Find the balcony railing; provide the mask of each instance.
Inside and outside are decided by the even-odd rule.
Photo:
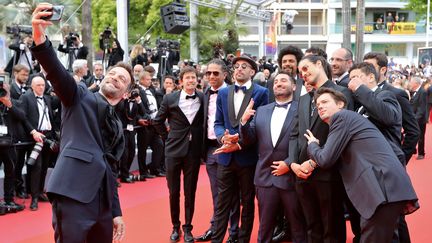
[[[367,34],[387,34],[396,35],[400,34],[405,35],[422,34],[426,33],[426,27],[425,23],[407,22],[388,23],[388,24],[373,22],[365,22],[364,33]],[[342,34],[343,28],[343,24],[331,24],[329,28],[330,34]],[[354,33],[355,31],[355,25],[351,25],[351,32]]]
[[[298,35],[307,35],[308,33],[308,25],[306,24],[297,24],[299,25],[294,24],[294,28],[291,30],[291,34]],[[325,35],[324,26],[322,25],[312,25],[311,28],[311,34],[314,35]],[[248,34],[252,35],[254,34],[258,34],[258,27],[256,26],[246,26],[248,33]],[[280,32],[278,29],[278,35],[281,35],[288,34],[285,24],[280,26]],[[268,28],[266,27],[266,32]]]

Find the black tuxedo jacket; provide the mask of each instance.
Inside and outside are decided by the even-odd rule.
[[[302,163],[310,158],[307,152],[307,140],[304,136],[305,133],[308,128],[320,142],[320,145],[324,145],[327,141],[328,129],[329,129],[328,124],[324,123],[320,118],[317,111],[314,112],[312,117],[311,104],[312,97],[309,93],[304,95],[299,98],[299,107],[294,122],[294,127],[291,134],[289,149],[289,153],[290,163]],[[308,179],[309,180],[330,181],[339,180],[339,176],[337,170],[328,170],[316,169]],[[353,109],[354,104],[351,93],[347,88],[336,85],[333,81],[329,80],[321,86],[323,87],[332,88],[343,93],[347,99],[349,109]]]
[[[124,129],[128,126],[126,125],[131,125],[136,126],[138,118],[142,116],[145,116],[145,110],[142,101],[140,104],[136,104],[138,103],[127,100],[123,100],[117,104],[115,108],[115,110],[118,116],[122,123]],[[129,107],[132,102],[132,108]]]
[[[100,117],[99,111],[108,108],[108,103],[101,103],[95,93],[90,92],[84,84],[77,84],[73,78],[68,72],[57,58],[51,42],[48,39],[45,43],[31,48],[34,55],[47,72],[47,77],[52,83],[56,93],[62,103],[62,121],[61,138],[62,140],[57,161],[47,185],[47,191],[49,196],[56,195],[61,195],[75,200],[82,203],[90,203],[100,191],[101,187],[105,188],[104,197],[111,208],[113,218],[121,215],[120,205],[117,192],[116,179],[105,156],[103,139],[108,139],[102,137],[101,123],[105,120],[104,116]]]
[[[394,94],[389,91],[382,90],[379,88],[374,92],[364,85],[361,85],[353,94],[356,101],[364,107],[360,109],[360,114],[368,118],[381,132],[390,144],[393,150],[403,165],[407,164],[406,163],[405,155],[401,148],[402,115],[402,112],[399,104]]]
[[[323,169],[334,167],[340,172],[347,194],[354,206],[363,218],[368,219],[372,217],[379,206],[383,204],[406,201],[406,206],[404,209],[404,214],[412,213],[418,208],[417,197],[409,177],[404,167],[401,165],[383,136],[374,125],[353,111],[342,110],[333,115],[330,122],[330,130],[328,136],[327,142],[323,147],[314,142],[308,146],[308,151],[311,155],[311,158]]]
[[[420,88],[411,98],[411,102],[415,116],[415,117],[419,124],[425,124],[427,121],[427,94],[424,89],[421,86]]]
[[[384,84],[380,85],[382,90],[386,90],[392,92],[396,97],[398,102],[401,107],[402,113],[402,125],[403,129],[402,142],[402,149],[405,155],[406,163],[415,151],[417,143],[420,135],[419,127],[414,114],[413,109],[411,106],[408,95],[404,90],[396,88],[384,81]]]
[[[200,107],[194,118],[194,119],[191,125],[179,106],[180,91],[177,91],[164,96],[161,106],[156,116],[153,121],[153,125],[155,126],[157,132],[164,138],[166,138],[165,149],[165,155],[168,157],[183,157],[187,155],[189,150],[189,146],[192,146],[191,155],[199,158],[202,154],[203,145],[202,141],[203,133],[203,126],[202,124],[204,119],[203,112],[204,108],[203,103],[203,95],[201,92],[195,91],[200,101]],[[165,124],[165,120],[168,119],[170,130],[168,133]]]
[[[0,104],[0,113],[2,117],[0,124],[3,125],[7,126],[8,132],[8,134],[4,134],[0,136],[7,136],[11,138],[13,143],[17,143],[18,141],[22,141],[22,137],[24,137],[25,131],[23,128],[24,120],[25,122],[26,118],[24,111],[20,108],[20,105],[18,101],[14,99],[11,100],[12,104],[12,107],[10,108],[7,107],[1,103]],[[6,124],[1,124],[4,122]]]
[[[345,75],[343,78],[337,81],[337,84],[344,87],[348,87],[348,84],[350,80],[349,79],[349,75]]]
[[[24,112],[25,112],[26,116],[25,127],[26,127],[28,136],[31,137],[30,132],[34,129],[38,131],[39,131],[38,125],[39,119],[44,114],[40,114],[38,108],[37,99],[34,93],[35,92],[29,91],[24,94],[20,97],[21,107]],[[54,118],[51,97],[47,95],[43,95],[44,102],[48,109],[49,117],[50,122],[52,127],[52,131],[54,131]]]
[[[15,81],[12,81],[10,87],[10,97],[13,99],[18,100],[23,93],[22,91],[16,83]]]

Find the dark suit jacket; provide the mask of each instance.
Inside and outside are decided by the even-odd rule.
[[[265,187],[275,186],[275,187],[286,190],[294,190],[295,180],[295,176],[292,171],[280,176],[275,176],[271,174],[273,162],[282,160],[288,162],[289,136],[285,135],[290,134],[293,126],[293,118],[297,111],[298,102],[292,101],[291,105],[283,125],[280,135],[276,144],[273,148],[273,145],[271,135],[271,118],[275,107],[275,103],[271,103],[258,108],[252,120],[243,126],[241,126],[240,133],[244,145],[247,146],[258,144],[258,160],[255,172],[254,183],[256,186]]]
[[[20,88],[18,86],[15,81],[12,81],[10,87],[10,97],[13,99],[18,100],[22,94],[22,92]]]
[[[194,118],[194,119],[191,125],[187,118],[179,106],[179,102],[181,91],[178,91],[164,96],[161,106],[157,114],[152,123],[155,127],[157,132],[164,138],[166,138],[165,147],[165,156],[177,158],[178,157],[184,157],[188,154],[189,146],[192,146],[191,155],[199,158],[202,154],[203,143],[202,145],[203,129],[202,125],[203,121],[203,95],[201,92],[195,91],[200,101],[200,107]],[[165,125],[165,120],[167,119],[171,130],[167,133]],[[189,142],[190,135],[193,137]]]
[[[44,114],[39,114],[38,106],[36,97],[33,91],[28,91],[20,97],[21,109],[25,112],[26,116],[26,119],[24,123],[27,130],[27,135],[31,138],[30,132],[34,129],[38,131],[39,131],[38,126],[39,118]],[[51,97],[47,95],[43,95],[43,98],[46,105],[48,109],[49,117],[50,122],[52,126],[52,130],[54,131],[54,119]]]
[[[81,46],[83,47],[78,48],[78,50],[76,54],[76,59],[87,59],[87,56],[89,52],[88,49],[89,48],[85,46]],[[65,53],[68,53],[68,50],[66,44],[60,44],[58,47],[58,51]]]
[[[399,104],[395,96],[392,92],[382,90],[379,88],[374,92],[364,85],[361,85],[353,94],[356,101],[363,106],[363,107],[360,113],[368,118],[381,132],[390,144],[393,150],[403,165],[407,164],[406,163],[405,155],[401,148],[402,115],[402,112]]]
[[[124,129],[130,124],[131,125],[136,126],[137,122],[139,116],[145,116],[145,111],[142,101],[140,104],[136,104],[138,103],[127,100],[123,100],[117,104],[115,108],[115,109]],[[130,103],[132,103],[132,108],[130,108]]]
[[[113,217],[120,216],[121,212],[115,179],[110,166],[106,160],[104,154],[102,133],[100,124],[103,118],[99,118],[99,109],[106,109],[108,104],[98,102],[97,94],[90,92],[83,83],[77,84],[73,78],[67,71],[57,58],[51,42],[48,40],[43,44],[32,48],[33,55],[36,57],[47,72],[47,77],[52,83],[57,95],[62,103],[62,139],[60,151],[56,165],[52,173],[47,186],[47,191],[49,195],[54,194],[62,195],[83,203],[88,203],[92,201],[101,188],[102,182],[106,181],[106,195],[112,209],[112,213]]]
[[[339,85],[347,88],[348,86],[349,80],[350,82],[349,77],[349,75],[345,75],[342,79],[338,80],[337,83]]]
[[[22,140],[21,138],[23,135],[21,133],[25,134],[24,129],[22,129],[22,125],[26,118],[24,111],[20,108],[20,104],[17,100],[13,99],[10,101],[12,102],[12,106],[11,108],[7,108],[3,103],[0,103],[0,112],[3,119],[1,121],[0,119],[0,124],[7,126],[8,130],[8,133],[0,136],[5,136],[10,137],[13,143],[17,143],[18,141]],[[2,123],[4,122],[5,124]]]
[[[418,208],[417,201],[417,197],[407,172],[393,152],[383,136],[374,125],[357,113],[351,111],[343,110],[338,112],[331,118],[330,129],[327,142],[322,148],[316,143],[311,143],[308,147],[308,152],[313,160],[323,169],[332,167],[336,165],[341,175],[347,194],[354,206],[363,218],[369,219],[373,216],[378,206],[382,204],[394,202],[407,201],[405,209],[406,214],[411,213]]]
[[[243,101],[239,111],[237,119],[236,120],[234,105],[234,84],[220,90],[219,91],[217,99],[217,106],[215,122],[215,132],[219,142],[222,137],[226,129],[228,129],[230,134],[235,134],[239,132],[240,119],[252,97],[254,101],[254,105],[253,109],[257,110],[257,107],[264,105],[268,103],[268,90],[256,84],[252,84],[251,88],[246,91]],[[255,165],[258,158],[255,145],[250,147],[246,147],[241,150],[230,153],[218,154],[218,163],[225,166],[229,165],[233,156],[240,166],[251,166]],[[241,139],[238,144],[243,148]]]
[[[314,114],[311,118],[311,111],[310,106],[312,97],[308,94],[302,95],[299,100],[299,106],[297,115],[295,116],[294,125],[290,139],[289,152],[290,163],[298,163],[300,164],[309,159],[309,155],[307,153],[307,140],[304,136],[308,128],[319,140],[321,145],[325,144],[327,140],[328,130],[328,125],[322,121],[318,115],[318,112],[314,112]],[[341,180],[336,170],[326,170],[316,169],[308,180],[330,181]],[[351,92],[346,88],[336,85],[333,81],[329,80],[321,86],[323,87],[332,88],[342,92],[348,100],[348,107],[353,108],[354,101],[353,103]]]
[[[419,124],[425,124],[427,121],[427,94],[424,89],[421,86],[420,88],[411,99],[410,103],[411,102],[415,116],[415,117]]]
[[[419,126],[417,122],[407,94],[404,90],[396,88],[384,81],[384,84],[380,85],[382,90],[386,90],[392,92],[396,97],[401,107],[402,113],[402,125],[403,129],[402,144],[402,149],[405,155],[405,157],[408,161],[416,149],[416,147],[420,134]]]

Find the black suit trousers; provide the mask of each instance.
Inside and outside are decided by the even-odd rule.
[[[426,126],[426,122],[420,121],[418,121],[418,123],[420,130],[420,135],[418,143],[418,155],[425,155],[425,140]]]
[[[298,180],[296,184],[296,191],[306,219],[308,240],[309,243],[346,243],[346,226],[344,216],[343,199],[343,185],[341,181],[330,181]]]
[[[153,126],[149,126],[138,129],[137,134],[138,158],[139,170],[141,175],[148,173],[149,169],[151,174],[156,174],[163,169],[163,163],[164,147],[162,139],[155,130]],[[147,167],[146,162],[147,148],[150,147],[152,151],[152,158],[151,162]]]
[[[13,201],[14,191],[14,179],[15,175],[13,158],[12,154],[13,152],[13,148],[11,147],[0,147],[0,167],[2,163],[4,166],[4,174],[5,172],[4,181],[4,198],[5,202],[9,202]]]
[[[30,187],[31,195],[33,198],[37,198],[43,191],[44,190],[45,180],[49,163],[50,163],[50,159],[51,151],[48,145],[45,143],[37,159],[35,164],[34,165],[30,165],[28,166],[29,170],[30,180]]]
[[[25,159],[29,156],[31,151],[33,147],[32,145],[17,145],[19,146],[15,146],[15,153],[16,157],[15,162],[16,160],[15,167],[15,190],[18,192],[29,192],[30,187],[29,178],[27,175],[26,179],[27,183],[24,183],[22,172],[25,163]],[[28,171],[27,174],[28,176]]]
[[[172,224],[174,228],[179,228],[181,223],[180,220],[180,192],[181,174],[183,171],[183,184],[185,201],[184,205],[185,209],[185,222],[183,225],[183,230],[190,231],[193,229],[192,222],[195,205],[195,196],[199,171],[200,165],[200,157],[191,156],[191,146],[189,146],[188,154],[184,157],[177,158],[169,157],[165,157],[166,173],[166,178],[169,191],[170,211]]]
[[[129,171],[135,155],[135,150],[136,146],[135,137],[136,132],[134,131],[124,131],[125,143],[125,148],[120,161],[120,177],[124,179],[129,177]]]
[[[218,180],[218,193],[219,193],[215,216],[214,217],[215,233],[212,238],[212,243],[220,243],[223,241],[227,228],[230,214],[232,207],[232,201],[236,194],[240,193],[241,207],[241,224],[238,237],[240,243],[250,242],[250,238],[253,226],[254,216],[254,211],[255,187],[253,182],[255,171],[255,166],[242,167],[238,165],[236,161],[232,160],[228,166],[218,165],[218,170],[217,174]],[[240,192],[236,189],[236,188],[240,189]]]

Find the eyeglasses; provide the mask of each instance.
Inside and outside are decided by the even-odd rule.
[[[333,57],[329,59],[330,64],[331,63],[336,61],[337,62],[348,61],[349,59],[335,58],[334,59]]]
[[[220,72],[218,71],[208,71],[204,74],[207,76],[211,76],[212,73],[213,75],[214,76],[219,76]]]
[[[243,70],[247,68],[247,67],[252,68],[251,66],[246,64],[247,63],[242,63],[244,64],[239,65],[241,64],[236,64],[232,67],[235,69],[239,69],[241,67]]]

